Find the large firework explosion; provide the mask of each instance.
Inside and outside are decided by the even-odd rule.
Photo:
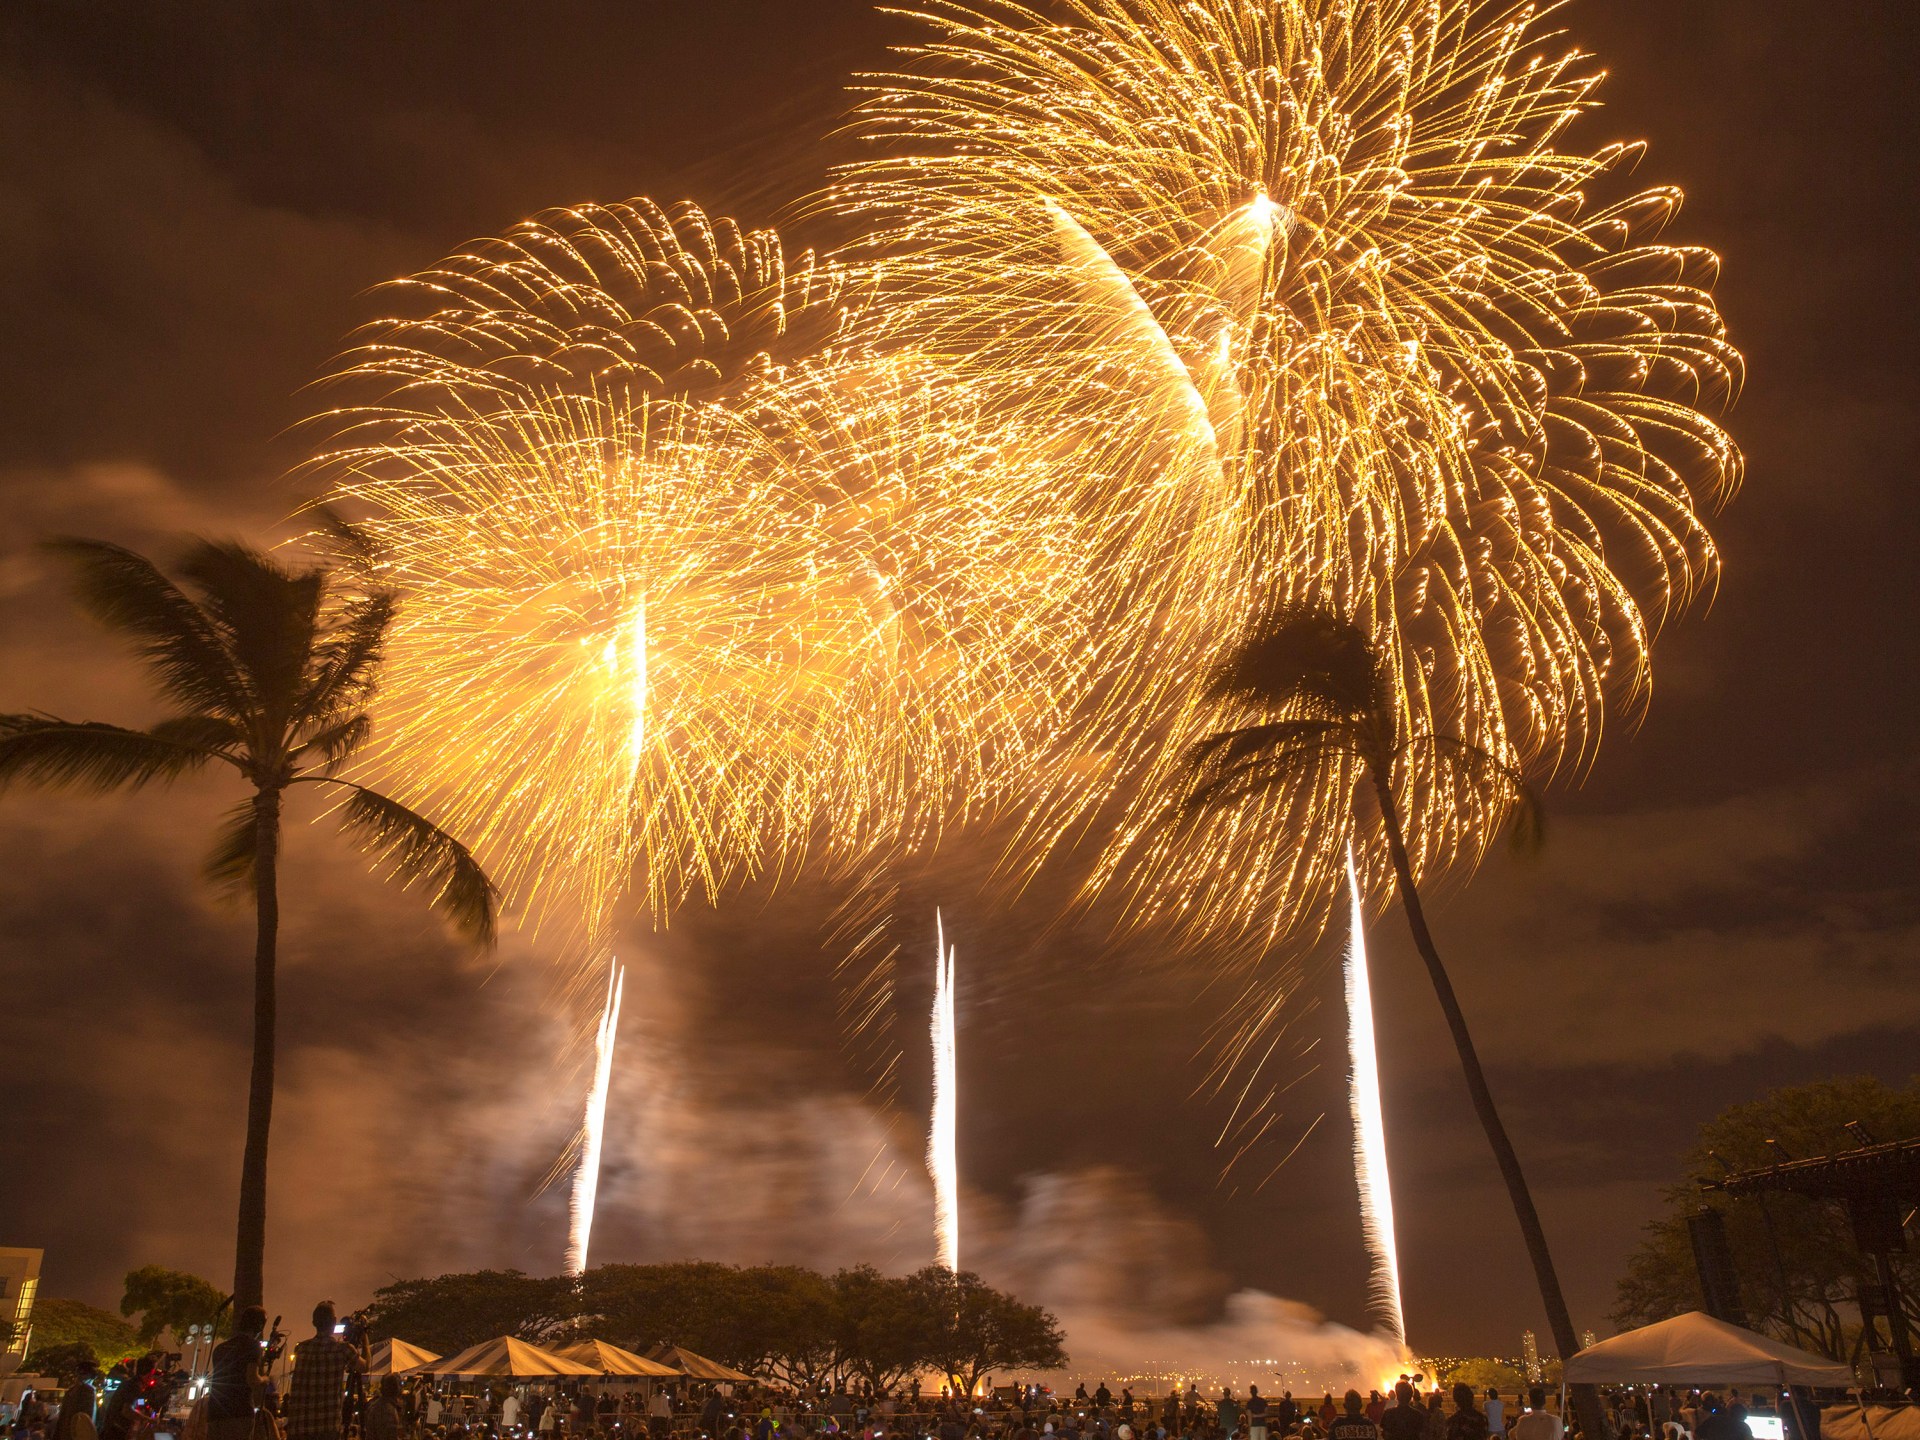
[[[1679,202],[1674,190],[1616,193],[1638,147],[1571,145],[1566,131],[1592,104],[1598,72],[1544,23],[1554,7],[1446,0],[1070,0],[1046,8],[925,0],[912,11],[932,30],[897,73],[874,80],[862,114],[878,154],[847,172],[834,199],[872,232],[865,248],[887,333],[994,392],[1058,457],[1047,478],[1107,545],[1088,702],[1036,809],[1035,854],[1096,816],[1111,832],[1095,883],[1136,876],[1138,913],[1258,937],[1323,914],[1343,868],[1355,777],[1245,805],[1199,831],[1163,823],[1174,766],[1194,737],[1218,725],[1194,683],[1279,599],[1331,603],[1363,622],[1390,663],[1408,733],[1452,735],[1544,774],[1588,760],[1609,703],[1631,714],[1646,693],[1651,633],[1713,579],[1716,554],[1700,517],[1738,484],[1740,455],[1708,412],[1732,399],[1740,372],[1709,293],[1716,258],[1657,238]],[[1499,819],[1498,803],[1412,768],[1396,777],[1420,874],[1478,857]],[[1362,849],[1362,870],[1380,879],[1383,857]]]
[[[833,261],[787,260],[776,236],[641,201],[551,212],[411,278],[347,360],[329,455],[338,499],[378,544],[382,579],[406,592],[385,714],[389,762],[442,800],[523,901],[578,900],[597,933],[630,883],[660,920],[689,893],[807,860],[847,860],[875,883],[847,913],[849,1029],[887,1009],[884,857],[927,852],[951,825],[1013,810],[1017,875],[1092,841],[1088,889],[1252,958],[1282,932],[1323,922],[1341,885],[1359,777],[1345,770],[1187,826],[1166,823],[1187,748],[1218,725],[1203,682],[1264,612],[1285,601],[1330,605],[1362,622],[1388,664],[1405,734],[1457,737],[1544,778],[1589,763],[1607,717],[1638,713],[1658,625],[1711,585],[1718,563],[1702,518],[1738,484],[1741,457],[1711,414],[1734,397],[1740,370],[1711,299],[1714,256],[1660,240],[1679,195],[1626,184],[1639,147],[1573,143],[1599,73],[1547,24],[1554,7],[1446,0],[1063,0],[1046,7],[920,0],[929,37],[868,90],[858,123],[877,147],[825,199],[865,236]],[[1410,763],[1394,779],[1419,876],[1477,860],[1500,822],[1501,800]],[[1256,1068],[1285,996],[1265,986],[1222,1019],[1224,1069]],[[1385,859],[1367,825],[1356,833],[1362,887],[1380,891]]]
[[[978,812],[1060,710],[1051,657],[1079,633],[1057,594],[1075,566],[1074,523],[1025,472],[1036,464],[1025,434],[985,422],[963,385],[929,389],[911,355],[880,356],[845,342],[841,277],[807,255],[789,269],[776,236],[641,202],[550,212],[399,284],[400,313],[369,326],[337,378],[347,402],[328,416],[333,500],[348,509],[382,582],[403,594],[382,726],[394,780],[428,790],[524,903],[576,905],[596,936],[636,879],[657,921],[689,894],[804,857],[848,859],[935,838],[948,823]]]

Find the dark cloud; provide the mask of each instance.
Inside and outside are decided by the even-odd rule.
[[[1890,0],[1809,13],[1782,0],[1585,0],[1566,22],[1614,70],[1595,132],[1651,138],[1641,177],[1689,189],[1678,233],[1723,253],[1723,302],[1752,373],[1734,428],[1750,453],[1749,485],[1716,526],[1727,569],[1714,605],[1662,637],[1647,721],[1609,735],[1593,774],[1553,795],[1554,836],[1538,862],[1501,861],[1438,900],[1436,925],[1526,1159],[1581,1323],[1598,1326],[1621,1263],[1700,1120],[1769,1086],[1854,1070],[1905,1079],[1920,1030],[1915,984],[1914,511],[1905,492],[1915,444],[1906,75],[1914,12]],[[23,1],[0,29],[0,705],[134,720],[152,713],[127,665],[72,615],[34,541],[71,530],[152,546],[183,530],[270,536],[296,497],[303,389],[370,305],[368,287],[544,205],[649,192],[766,218],[823,172],[841,76],[880,63],[894,27],[854,0],[426,6]],[[931,1253],[917,1126],[932,905],[942,904],[961,947],[968,1231],[983,1265],[1066,1308],[1097,1354],[1221,1352],[1275,1336],[1302,1355],[1351,1343],[1273,1295],[1363,1326],[1366,1272],[1348,1162],[1337,989],[1324,962],[1289,971],[1288,1028],[1262,1083],[1280,1089],[1274,1125],[1222,1181],[1233,1099],[1205,1083],[1241,979],[1211,982],[1205,963],[977,899],[978,856],[903,882],[889,1045],[905,1052],[894,1088],[871,1092],[869,1054],[841,1046],[827,886],[687,914],[659,936],[636,929],[596,1255],[919,1264]],[[11,1000],[0,1102],[0,1232],[49,1249],[49,1289],[110,1302],[121,1271],[154,1260],[225,1274],[245,1071],[246,919],[197,888],[196,859],[227,796],[211,783],[170,796],[0,801],[0,980]],[[556,939],[520,935],[482,964],[452,946],[414,897],[387,894],[323,824],[295,832],[289,864],[283,1090],[276,1128],[272,1292],[290,1314],[322,1292],[350,1301],[391,1275],[486,1263],[552,1269],[563,1241],[564,1195],[538,1187],[572,1128],[581,1075],[575,1016],[555,1001]],[[1391,914],[1375,921],[1376,986],[1410,1323],[1423,1347],[1513,1350],[1538,1301],[1425,981]]]

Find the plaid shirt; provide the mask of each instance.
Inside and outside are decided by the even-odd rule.
[[[365,1368],[358,1349],[331,1335],[318,1335],[295,1346],[295,1363],[284,1407],[284,1422],[289,1437],[338,1435],[342,1431],[346,1375]]]

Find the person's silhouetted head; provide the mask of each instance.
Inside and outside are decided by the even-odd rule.
[[[337,1319],[334,1302],[327,1300],[316,1305],[312,1313],[312,1322],[317,1333],[330,1332]]]
[[[1356,1415],[1360,1413],[1363,1407],[1363,1401],[1357,1390],[1349,1389],[1343,1397],[1343,1402],[1346,1412],[1351,1415]]]
[[[1411,1404],[1413,1396],[1413,1390],[1411,1384],[1404,1379],[1395,1384],[1395,1397],[1399,1405],[1404,1406]]]
[[[1456,1383],[1452,1388],[1452,1397],[1456,1410],[1463,1413],[1474,1410],[1476,1406],[1475,1396],[1472,1387],[1465,1383]]]
[[[1529,1391],[1529,1407],[1536,1411],[1544,1410],[1546,1402],[1546,1395],[1544,1387],[1535,1385]]]

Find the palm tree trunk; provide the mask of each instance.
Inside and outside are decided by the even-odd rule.
[[[254,798],[255,826],[254,882],[257,927],[255,965],[253,1047],[246,1139],[241,1178],[233,1298],[235,1313],[249,1305],[263,1304],[268,1144],[275,1084],[276,978],[278,909],[277,876],[281,799],[278,789],[260,788]]]
[[[1540,1221],[1523,1172],[1487,1084],[1467,1022],[1423,915],[1385,766],[1369,767],[1385,830],[1400,897],[1416,948],[1424,961],[1449,1026],[1474,1106],[1504,1181],[1532,1263],[1556,1348],[1563,1361],[1580,1349]],[[1601,1437],[1597,1392],[1590,1386],[1575,1386],[1581,1426],[1589,1440]]]

